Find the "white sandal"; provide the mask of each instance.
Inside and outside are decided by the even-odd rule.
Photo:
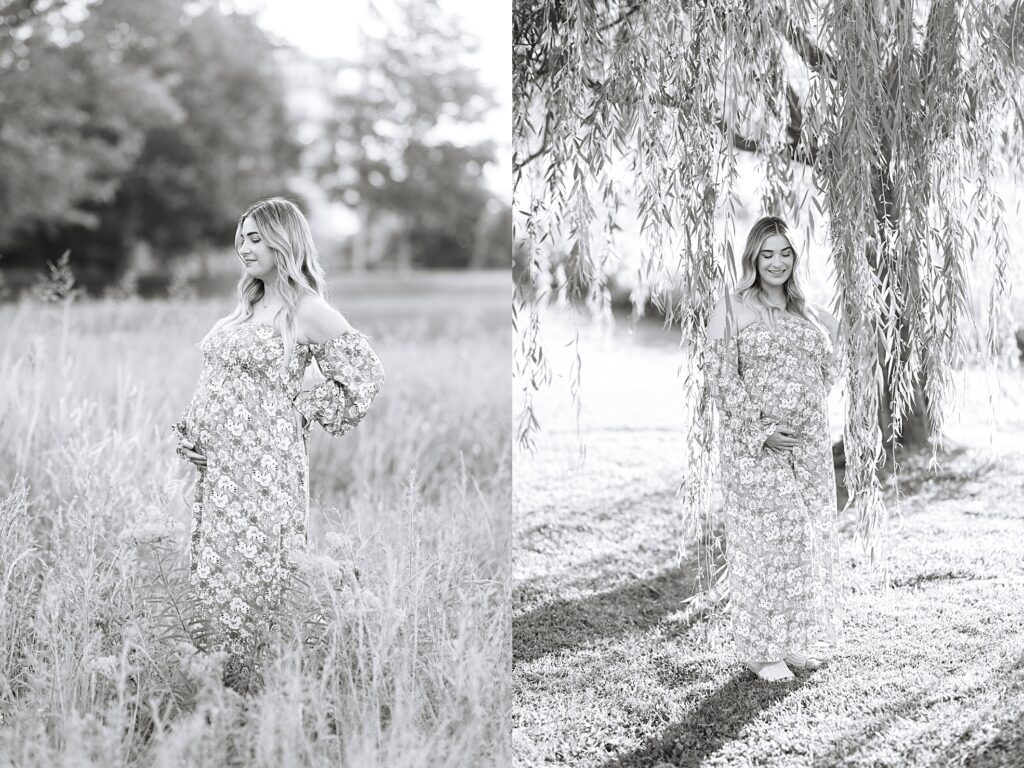
[[[777,682],[786,681],[794,679],[792,672],[786,665],[785,660],[776,660],[778,661],[758,662],[743,661],[744,665],[751,671],[761,679],[770,682]],[[785,673],[778,677],[770,677],[762,674],[767,668],[774,667],[781,664]],[[777,671],[782,672],[782,670]]]
[[[818,658],[805,656],[805,655],[794,652],[784,658],[787,664],[798,669],[805,669],[811,671],[816,670],[823,666],[824,662]]]

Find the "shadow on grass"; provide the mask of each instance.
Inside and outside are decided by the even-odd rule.
[[[955,499],[969,492],[972,486],[996,478],[1001,470],[1007,469],[1000,461],[964,446],[948,444],[938,457],[940,467],[933,472],[929,470],[930,450],[906,451],[899,456],[900,466],[897,487],[900,496],[908,499],[917,496],[926,498]]]
[[[664,571],[650,578],[625,584],[619,588],[580,599],[558,600],[527,612],[513,620],[513,663],[529,662],[548,654],[589,644],[598,639],[619,637],[627,633],[641,632],[657,624],[667,615],[681,610],[683,600],[691,594],[693,587],[693,565],[688,563]]]
[[[1006,721],[1000,724],[1000,731],[994,739],[986,744],[974,754],[959,759],[964,760],[959,764],[976,768],[1007,768],[1011,766],[1020,766],[1024,760],[1024,712],[1015,719]],[[950,762],[946,764],[952,765],[957,763]]]
[[[946,746],[936,755],[935,730],[919,728],[935,716],[936,692],[926,687],[909,696],[892,700],[873,717],[860,723],[854,732],[839,734],[828,753],[815,755],[813,765],[962,765],[974,768],[1007,768],[1024,764],[1024,711],[1012,704],[1006,706],[996,735],[981,745],[967,746],[973,732],[987,725],[993,712],[970,708],[972,689],[964,690],[965,704],[961,719],[947,723],[948,729],[940,737]],[[809,678],[799,674],[794,682],[780,685],[761,682],[746,672],[734,676],[697,705],[691,713],[636,749],[601,764],[601,768],[649,768],[666,765],[682,768],[699,765],[727,744],[741,738],[741,731],[767,710],[798,689]],[[994,670],[983,686],[998,680],[1020,692],[1024,661],[1023,657],[1010,666]],[[677,669],[674,674],[680,685],[692,682],[692,669]]]
[[[894,699],[878,709],[875,717],[862,723],[857,731],[839,736],[829,752],[816,758],[816,765],[891,765],[894,758],[902,765],[961,765],[973,768],[1008,768],[1024,764],[1024,713],[1011,703],[1003,705],[1013,713],[1000,721],[998,734],[986,743],[973,747],[967,745],[975,731],[984,729],[1000,715],[972,704],[982,688],[994,685],[1020,689],[1021,674],[1024,670],[1024,657],[1007,666],[996,668],[981,682],[971,684],[958,694],[963,701],[963,707],[941,726],[941,736],[921,725],[929,723],[938,723],[935,708],[939,699],[932,687],[926,687],[909,696]],[[933,750],[937,741],[945,745],[938,755]]]
[[[774,684],[757,680],[752,673],[743,672],[732,677],[707,697],[684,719],[669,726],[657,737],[638,748],[603,764],[601,768],[637,768],[654,766],[666,763],[672,766],[696,766],[726,743],[739,738],[740,732],[766,710],[800,687],[800,679],[791,683]]]
[[[1007,690],[1003,698],[1006,708],[1011,714],[999,723],[997,736],[974,750],[973,754],[965,755],[959,743],[968,739],[972,726],[970,721],[964,724],[960,738],[944,752],[942,759],[945,764],[970,766],[974,768],[1002,768],[1024,764],[1024,679],[1024,655],[1013,663],[996,672],[994,677],[1005,682]],[[988,720],[988,713],[978,713],[976,721]]]

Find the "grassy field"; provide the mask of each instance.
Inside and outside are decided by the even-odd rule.
[[[886,538],[893,588],[880,592],[852,538],[855,519],[848,513],[840,518],[845,606],[845,651],[822,669],[780,685],[763,682],[732,660],[721,624],[690,623],[681,605],[693,582],[692,562],[676,560],[682,518],[675,492],[682,472],[684,421],[676,375],[682,359],[672,340],[644,325],[631,334],[624,328],[606,337],[586,330],[581,334],[584,462],[579,466],[574,413],[566,381],[558,380],[537,401],[542,428],[535,457],[517,455],[514,480],[513,633],[513,740],[516,765],[621,768],[685,766],[1015,766],[1024,763],[1024,569],[1020,548],[1024,537],[1024,391],[1020,369],[1003,373],[1003,385],[989,387],[980,371],[962,373],[960,410],[947,427],[950,449],[937,476],[927,475],[923,462],[907,463],[900,487],[904,497]],[[547,346],[557,371],[569,371],[571,328],[563,316],[546,317]]]
[[[200,371],[201,354],[194,344],[234,300],[88,300],[46,304],[30,299],[0,309],[0,765],[60,766],[471,766],[506,765],[510,762],[508,568],[511,471],[510,356],[507,340],[508,274],[345,278],[332,286],[332,301],[358,329],[370,334],[387,371],[385,386],[365,421],[351,435],[335,440],[316,428],[310,443],[310,552],[302,568],[309,586],[296,604],[296,621],[324,616],[311,642],[290,635],[260,694],[245,700],[220,684],[216,659],[197,653],[174,623],[175,602],[184,594],[186,543],[194,469],[175,455],[171,426],[188,402]]]

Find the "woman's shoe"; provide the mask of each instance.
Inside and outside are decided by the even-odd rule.
[[[778,661],[759,662],[745,661],[744,664],[761,679],[771,682],[777,682],[795,679],[792,672],[783,660]]]
[[[783,658],[789,666],[799,669],[805,669],[811,671],[817,670],[823,665],[823,661],[816,658],[793,652]]]

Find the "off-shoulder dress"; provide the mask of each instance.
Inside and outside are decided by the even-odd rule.
[[[838,541],[835,479],[826,399],[838,375],[830,337],[807,318],[781,311],[774,329],[757,320],[728,338],[709,341],[704,358],[707,385],[718,409],[721,477],[723,489],[732,622],[736,655],[743,660],[774,661],[791,654],[832,653],[840,639],[836,567]],[[797,448],[780,454],[768,451],[763,443],[780,425],[796,432]]]
[[[207,458],[206,468],[198,468],[192,514],[190,561],[190,593],[204,632],[204,651],[227,651],[225,681],[242,691],[259,684],[268,643],[276,626],[275,615],[288,579],[294,573],[293,553],[305,546],[308,511],[308,464],[306,444],[314,420],[333,436],[345,435],[363,419],[382,385],[384,368],[364,335],[353,330],[320,344],[296,344],[287,368],[283,368],[284,343],[275,327],[251,321],[220,330],[203,344],[204,364],[195,393],[175,427]],[[326,379],[311,390],[299,390],[307,367],[314,358]]]

